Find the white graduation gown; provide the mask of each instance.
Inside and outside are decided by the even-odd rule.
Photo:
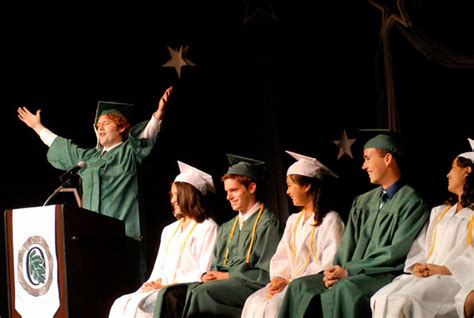
[[[457,317],[456,308],[462,304],[456,304],[455,296],[465,288],[469,288],[466,284],[472,288],[474,274],[472,244],[468,246],[468,235],[472,237],[473,233],[469,233],[469,225],[474,214],[473,210],[465,208],[456,213],[457,204],[449,209],[435,228],[435,226],[447,206],[443,205],[432,209],[429,222],[412,245],[405,264],[405,272],[409,273],[415,263],[427,263],[446,266],[453,275],[436,275],[428,277],[419,277],[409,274],[404,274],[399,276],[372,296],[371,305],[374,317]],[[434,244],[434,248],[431,256],[428,255]],[[436,227],[436,239],[434,242],[434,231]]]
[[[455,299],[455,303],[457,312],[459,317],[464,317],[464,305],[467,297],[471,291],[474,291],[474,247],[471,245],[466,253],[456,258],[452,263],[451,267],[451,271],[456,275],[460,273],[465,273],[458,280],[465,280],[461,285],[460,291],[456,294]]]
[[[160,278],[163,285],[178,283],[194,282],[199,281],[202,274],[210,269],[213,252],[217,237],[218,226],[212,219],[208,219],[203,222],[196,224],[193,220],[182,233],[179,220],[165,227],[162,232],[158,253],[153,270],[147,282],[155,281]],[[157,296],[159,289],[143,293],[140,289],[133,293],[124,295],[116,299],[110,310],[109,318],[113,318],[152,317]]]
[[[299,277],[316,274],[326,269],[331,265],[344,230],[344,225],[339,215],[335,212],[328,213],[324,218],[320,226],[317,227],[314,233],[314,243],[311,245],[313,217],[311,217],[303,224],[302,217],[296,229],[296,241],[294,240],[295,224],[303,211],[302,212],[293,214],[288,218],[283,236],[270,263],[270,278],[278,277],[282,277],[291,281]],[[268,296],[269,288],[269,284],[263,288],[259,289],[247,298],[241,317],[277,317],[281,305],[286,292],[286,287],[279,293],[270,298]],[[297,245],[294,253],[293,244]]]

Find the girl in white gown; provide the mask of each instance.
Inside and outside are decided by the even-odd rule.
[[[287,193],[291,198],[295,206],[299,206],[303,208],[301,212],[290,215],[287,221],[284,234],[270,263],[270,283],[247,298],[241,317],[277,317],[287,286],[293,279],[307,275],[317,274],[331,265],[338,246],[343,233],[344,225],[338,213],[332,211],[323,216],[323,211],[319,210],[319,200],[323,175],[337,176],[316,159],[286,151],[298,161],[289,167],[287,174]]]
[[[109,318],[152,317],[158,292],[164,287],[171,284],[193,282],[199,281],[202,274],[210,269],[211,259],[217,236],[218,225],[212,220],[206,217],[202,204],[203,196],[209,191],[215,192],[211,176],[193,167],[178,161],[179,168],[181,173],[177,176],[172,184],[170,195],[173,213],[179,220],[163,228],[158,253],[152,273],[149,278],[136,292],[122,296],[115,301],[110,310]]]
[[[374,317],[463,317],[464,301],[473,287],[474,276],[473,259],[474,193],[474,151],[460,154],[454,159],[451,170],[448,174],[448,190],[455,195],[444,205],[438,206],[432,209],[430,220],[413,244],[407,258],[405,265],[405,272],[410,273],[399,276],[391,283],[378,291],[371,299],[371,305]],[[472,146],[474,150],[474,140],[470,140]]]

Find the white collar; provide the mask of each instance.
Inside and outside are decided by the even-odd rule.
[[[255,213],[257,212],[260,207],[261,203],[260,202],[256,202],[249,210],[249,211],[244,214],[242,214],[239,210],[239,217],[242,223],[243,222],[244,222],[249,218]]]
[[[123,141],[122,141],[118,143],[111,146],[112,147],[107,148],[103,147],[105,148],[102,148],[102,152],[100,153],[104,154],[102,153],[107,152],[117,147],[123,143]]]

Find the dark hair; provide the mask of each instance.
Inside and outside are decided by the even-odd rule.
[[[207,217],[204,206],[204,197],[201,192],[189,183],[176,181],[174,183],[176,187],[177,191],[177,202],[180,209],[183,215],[195,220],[198,223],[202,223]]]
[[[471,167],[471,171],[466,178],[466,181],[463,188],[463,193],[461,196],[461,201],[460,203],[464,209],[467,207],[474,210],[474,165],[471,160],[463,157],[457,157],[456,162],[457,165],[462,168]],[[452,195],[445,203],[449,205],[455,205],[458,201],[458,196]]]
[[[131,127],[131,126],[128,120],[124,115],[117,113],[111,113],[107,114],[103,115],[105,116],[111,120],[117,125],[118,129],[120,129],[124,128],[124,130],[122,134],[121,133],[122,139],[123,141],[127,140]]]
[[[329,210],[329,205],[326,199],[325,190],[324,192],[326,182],[318,178],[304,176],[300,175],[293,174],[288,176],[292,181],[300,186],[310,185],[310,192],[313,196],[313,205],[315,210],[314,221],[314,226],[320,225],[324,217]]]

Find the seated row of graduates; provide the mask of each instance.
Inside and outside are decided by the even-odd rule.
[[[427,317],[472,315],[474,280],[473,226],[474,222],[474,141],[470,140],[473,151],[463,153],[456,157],[448,174],[448,189],[454,196],[443,205],[434,207],[430,214],[426,203],[411,186],[403,182],[397,161],[401,153],[398,141],[383,133],[365,143],[363,169],[367,171],[371,183],[380,186],[354,199],[346,228],[336,211],[319,211],[319,197],[323,179],[335,175],[330,169],[314,158],[287,151],[297,161],[287,170],[287,193],[295,205],[302,208],[301,212],[290,215],[283,232],[278,218],[258,198],[257,186],[265,163],[260,161],[228,154],[229,169],[222,178],[228,201],[238,215],[220,227],[205,215],[201,202],[202,196],[214,189],[212,177],[204,172],[178,161],[180,172],[171,186],[171,202],[177,221],[164,228],[156,262],[150,278],[136,292],[122,296],[113,303],[109,317],[302,317],[310,313],[317,317]]]

